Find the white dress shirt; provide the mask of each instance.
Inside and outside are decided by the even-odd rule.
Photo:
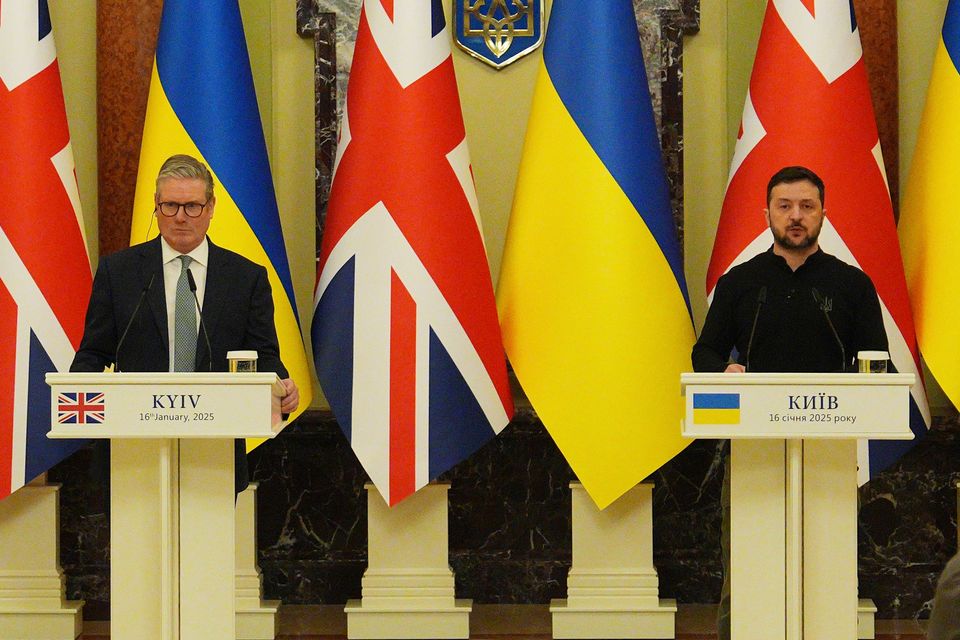
[[[181,254],[175,250],[161,236],[161,242],[166,310],[168,326],[168,337],[169,371],[174,371],[174,334],[176,287],[182,268],[179,258]],[[197,288],[196,294],[202,309],[204,297],[209,251],[208,241],[205,237],[201,244],[187,254],[192,258],[189,268],[194,278]],[[197,314],[197,323],[199,332],[199,314]]]

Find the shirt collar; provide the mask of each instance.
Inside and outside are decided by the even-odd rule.
[[[818,246],[817,251],[807,257],[803,264],[798,267],[798,271],[801,269],[805,269],[815,265],[824,259],[828,255],[823,251],[822,247]],[[792,271],[784,258],[773,251],[774,248],[772,244],[766,252],[769,260],[787,270]]]
[[[180,255],[189,255],[193,261],[204,267],[208,265],[209,245],[208,239],[205,236],[200,244],[187,254],[182,254],[173,249],[162,236],[160,236],[163,265],[179,258]]]

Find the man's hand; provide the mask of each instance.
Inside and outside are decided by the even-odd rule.
[[[723,373],[745,373],[745,366],[738,363],[730,363],[726,368]]]
[[[288,414],[296,410],[299,404],[299,392],[295,382],[290,378],[281,380],[286,392],[281,400],[281,413]]]

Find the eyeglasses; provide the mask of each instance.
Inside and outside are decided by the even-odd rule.
[[[185,213],[188,217],[195,218],[200,216],[205,208],[209,204],[209,200],[203,203],[193,202],[184,203],[172,202],[160,202],[157,207],[163,216],[168,217],[173,217],[177,215],[182,207]]]

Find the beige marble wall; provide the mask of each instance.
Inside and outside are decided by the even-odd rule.
[[[95,70],[96,66],[96,0],[49,0],[49,6],[57,49],[81,202],[84,213],[85,229],[89,252],[95,256],[98,243],[97,211],[98,207],[96,108],[97,103]]]

